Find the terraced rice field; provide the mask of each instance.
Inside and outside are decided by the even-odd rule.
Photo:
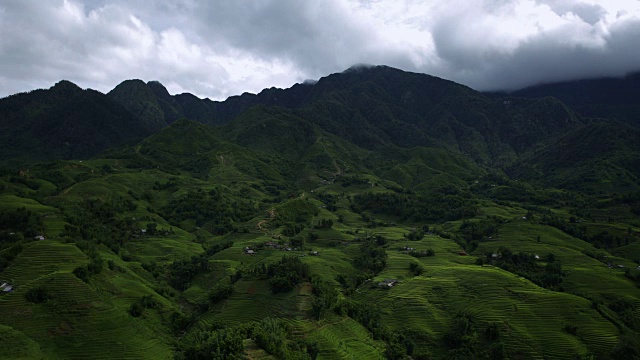
[[[88,263],[88,258],[75,246],[71,244],[65,244],[55,240],[44,240],[42,241],[36,241],[26,244],[22,252],[16,259],[13,266],[6,269],[0,276],[4,280],[10,281],[18,287],[25,286],[29,286],[30,282],[35,282],[47,276],[57,273],[69,273],[78,266],[84,264],[83,259]]]
[[[573,295],[543,289],[525,279],[514,276],[500,269],[488,266],[426,267],[426,275],[405,279],[396,286],[388,290],[363,287],[358,295],[361,300],[375,302],[379,305],[384,324],[399,331],[406,328],[419,329],[436,341],[448,328],[452,314],[462,311],[472,314],[478,324],[498,323],[503,329],[503,340],[510,349],[528,358],[548,358],[569,359],[576,355],[589,353],[605,354],[616,344],[619,334],[618,329],[592,308],[590,301]],[[563,327],[567,324],[577,325],[578,330],[575,336],[564,332]]]
[[[52,358],[68,359],[75,358],[110,359],[114,358],[129,359],[159,359],[168,358],[171,352],[161,334],[152,333],[144,323],[145,319],[134,319],[126,312],[127,308],[118,306],[103,300],[103,296],[95,291],[92,286],[81,281],[71,273],[75,267],[83,264],[77,260],[87,258],[75,246],[50,240],[46,240],[32,243],[20,254],[13,265],[0,275],[4,279],[10,280],[17,287],[14,292],[0,295],[0,311],[3,315],[3,323],[41,344],[42,351]],[[45,286],[52,298],[44,304],[34,304],[26,301],[24,295],[27,290],[37,286]],[[125,300],[127,307],[130,301]]]
[[[310,340],[316,341],[322,351],[318,354],[318,359],[384,359],[382,344],[371,339],[367,330],[358,323],[349,318],[340,318],[334,322],[323,324],[318,328],[313,330],[307,337]]]

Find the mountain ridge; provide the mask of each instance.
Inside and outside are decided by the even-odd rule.
[[[74,108],[81,112],[71,116],[64,111],[46,111],[37,124],[12,133],[12,126],[24,121],[4,114],[2,125],[7,131],[6,158],[30,152],[25,144],[43,143],[37,149],[49,148],[54,151],[37,150],[42,160],[92,156],[108,148],[138,141],[182,118],[187,118],[212,126],[221,127],[223,138],[230,128],[226,125],[256,107],[273,110],[285,119],[300,119],[366,150],[421,147],[441,148],[460,153],[482,166],[504,169],[524,160],[529,154],[547,146],[565,134],[594,121],[605,122],[584,117],[552,96],[524,98],[515,93],[505,97],[490,96],[451,81],[424,74],[406,72],[386,66],[360,66],[320,78],[317,82],[296,84],[287,89],[269,88],[256,94],[247,93],[220,101],[198,98],[188,93],[173,95],[158,81],[126,80],[106,94],[82,89],[67,81],[62,81],[50,89],[15,95],[0,101],[0,116],[4,105],[24,97],[56,98],[55,108]],[[91,129],[78,125],[87,119],[96,118],[87,106],[64,105],[68,101],[91,93],[91,103],[102,108],[106,122],[94,123],[97,128]],[[117,119],[108,122],[110,108],[114,109]],[[100,138],[93,147],[83,139]],[[23,115],[32,106],[25,100]],[[56,130],[56,125],[65,127],[74,131]],[[77,133],[75,138],[69,137],[68,133]],[[250,138],[242,144],[251,145]],[[78,143],[77,147],[69,146],[72,142]]]

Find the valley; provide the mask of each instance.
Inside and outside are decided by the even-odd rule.
[[[0,99],[3,139],[0,175],[0,281],[13,289],[0,293],[0,341],[7,346],[0,358],[15,359],[473,359],[630,359],[640,356],[640,135],[629,110],[624,120],[592,118],[555,98],[484,94],[449,81],[381,66],[368,69],[352,69],[288,89],[268,89],[218,102],[169,93],[157,82],[126,81],[107,95],[61,83],[52,88]],[[42,130],[54,123],[58,133]]]

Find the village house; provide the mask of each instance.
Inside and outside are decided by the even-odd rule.
[[[12,285],[9,284],[5,282],[3,282],[0,286],[0,291],[5,292],[12,292],[14,290]]]
[[[383,288],[390,288],[398,284],[398,280],[396,279],[386,279],[383,281],[378,283],[377,286]]]

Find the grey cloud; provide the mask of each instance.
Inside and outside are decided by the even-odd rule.
[[[222,84],[228,81],[228,74],[214,62],[205,62],[207,54],[203,54],[196,58],[179,64],[180,58],[171,63],[172,54],[163,50],[174,51],[179,55],[187,53],[191,44],[185,44],[183,49],[174,47],[169,36],[180,31],[156,32],[127,8],[111,3],[96,1],[79,6],[77,2],[65,2],[61,1],[45,2],[28,0],[24,1],[12,1],[0,5],[0,31],[5,34],[0,41],[0,79],[5,86],[0,89],[0,96],[36,88],[45,88],[62,79],[68,79],[84,87],[91,87],[106,92],[123,80],[129,78],[158,79],[169,84],[174,83],[173,89],[185,89],[200,95],[222,97],[224,92],[203,82],[215,81]]]
[[[267,58],[275,56],[291,61],[304,70],[319,73],[324,73],[348,66],[369,52],[367,48],[371,41],[375,41],[375,34],[348,19],[348,14],[334,1],[312,2],[292,0],[282,1],[266,1],[246,3],[242,6],[238,6],[236,1],[230,0],[208,5],[201,14],[211,21],[201,21],[204,31],[220,41],[226,41],[232,46],[255,52],[259,55]]]
[[[602,30],[598,23],[607,13],[603,7],[589,4],[546,1],[552,10],[560,16],[570,12],[582,18],[552,29],[544,29],[515,41],[513,45],[496,43],[497,34],[492,32],[491,26],[476,26],[475,20],[465,13],[442,17],[431,29],[438,57],[442,60],[438,68],[421,68],[422,71],[434,71],[439,75],[465,84],[480,90],[511,90],[536,84],[576,79],[609,76],[620,76],[640,70],[640,46],[636,46],[640,37],[640,19],[632,17],[608,26],[607,30]],[[488,1],[490,11],[496,13],[507,11],[517,1]]]
[[[640,19],[634,19],[618,25],[612,29],[606,45],[602,48],[591,48],[579,45],[569,46],[557,41],[557,34],[544,34],[536,36],[523,44],[512,54],[493,57],[490,62],[484,62],[480,59],[476,59],[480,64],[475,67],[463,67],[450,69],[450,78],[467,84],[477,89],[484,90],[513,90],[531,85],[559,81],[608,76],[622,76],[630,72],[637,71],[640,63],[640,47],[632,45],[640,38]]]
[[[547,0],[545,1],[538,1],[538,3],[547,5],[557,14],[561,16],[568,13],[572,13],[580,17],[582,20],[591,25],[595,24],[602,19],[609,12],[600,5],[573,1],[559,0]]]
[[[0,96],[41,87],[48,87],[62,78],[106,92],[125,78],[158,79],[173,92],[185,91],[218,99],[248,91],[256,92],[270,86],[290,86],[296,81],[315,79],[358,63],[384,64],[406,70],[424,72],[454,80],[478,89],[511,89],[543,82],[607,75],[620,75],[640,69],[639,55],[640,19],[628,16],[614,23],[600,20],[611,18],[604,6],[577,0],[486,0],[477,3],[458,0],[447,2],[404,0],[328,0],[324,1],[274,0],[249,1],[159,0],[151,2],[144,0],[8,0],[0,3],[0,30],[3,35],[0,39]],[[503,20],[525,15],[517,14],[517,6],[536,4],[551,16],[568,18],[570,23],[559,30],[542,26],[520,37],[510,34],[520,29],[505,29]],[[572,32],[585,38],[570,39]],[[473,4],[477,5],[470,12],[464,10]]]
[[[599,21],[608,13],[605,9],[598,5],[594,4],[588,4],[580,3],[570,10],[577,15],[586,22],[592,25],[596,24]]]

